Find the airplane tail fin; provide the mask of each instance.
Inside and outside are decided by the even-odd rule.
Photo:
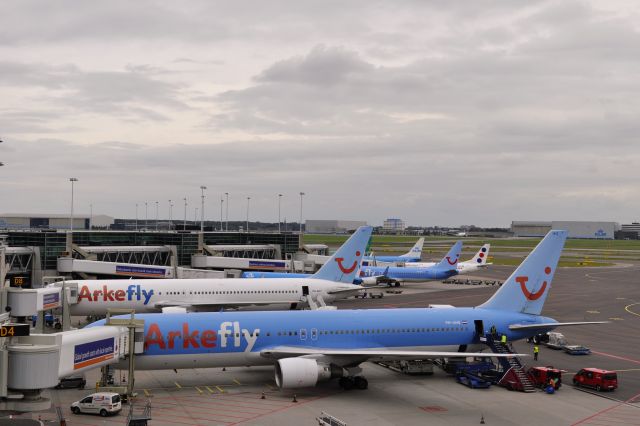
[[[311,278],[328,280],[337,282],[352,283],[357,275],[364,252],[368,241],[372,233],[372,227],[368,226],[361,226],[354,233],[335,253]]]
[[[441,268],[456,269],[457,264],[460,258],[462,250],[462,245],[463,245],[462,241],[457,241],[450,249],[445,256],[440,262],[435,265],[437,268]]]
[[[561,230],[551,230],[540,242],[489,300],[477,307],[524,313],[536,315],[540,315],[545,301],[551,287],[551,283],[562,251],[567,237],[567,231]]]
[[[471,260],[470,263],[475,264],[479,266],[483,266],[487,264],[487,260],[489,255],[490,245],[491,244],[484,244],[475,255]]]
[[[400,257],[405,258],[418,259],[420,261],[423,248],[424,241],[425,239],[421,237],[415,244],[411,249],[410,251],[400,256]]]

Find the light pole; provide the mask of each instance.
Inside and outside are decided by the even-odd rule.
[[[283,195],[284,194],[278,194],[278,231],[280,234],[281,230],[281,199]]]
[[[136,203],[135,206],[136,206],[135,215],[135,230],[138,231],[138,203]]]
[[[90,203],[90,220],[89,224],[90,226],[90,230],[92,230],[92,203]]]
[[[159,202],[157,201],[155,201],[156,207],[155,228],[157,232],[158,229],[159,211]]]
[[[250,197],[247,197],[247,203],[246,220],[246,231],[248,234],[249,230],[249,211]]]
[[[299,232],[302,233],[302,221],[303,203],[303,197],[305,194],[304,192],[300,192],[300,219],[299,228]]]
[[[78,181],[78,179],[74,177],[68,178],[71,183],[71,200],[70,221],[70,231],[73,232],[73,219],[74,199],[74,183]]]
[[[225,219],[226,217],[225,226],[225,231],[228,231],[228,223],[229,215],[228,217],[229,207],[229,194],[227,191],[225,194],[226,198],[226,202],[225,207],[226,205],[226,210]]]
[[[184,217],[183,226],[183,230],[186,230],[186,226],[187,208],[187,197],[183,198],[184,202]]]
[[[198,211],[198,207],[195,207],[194,222],[197,222]]]
[[[169,201],[168,199],[169,205],[169,221],[172,222],[172,211],[173,203],[171,199]]]
[[[223,208],[224,198],[221,197],[220,202],[220,231],[223,231]]]
[[[145,230],[148,226],[148,203],[149,202],[145,201],[145,228],[144,226]]]
[[[204,192],[207,188],[206,186],[200,186],[201,192],[201,232],[203,232],[204,228],[204,201],[205,197]]]

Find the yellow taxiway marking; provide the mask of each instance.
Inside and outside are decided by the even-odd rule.
[[[148,389],[143,389],[143,390],[145,394],[145,396],[149,397],[152,396]]]
[[[237,379],[233,379],[233,382],[240,386],[242,385]]]
[[[204,391],[200,389],[200,388],[196,386],[195,388],[199,394],[203,394],[204,392]]]
[[[640,314],[636,312],[634,312],[630,309],[632,306],[639,305],[640,303],[635,303],[625,306],[625,311],[633,315],[640,316]]]
[[[178,382],[174,382],[174,383],[178,389],[182,389],[182,387]]]
[[[225,391],[219,386],[215,386],[217,390],[221,393],[225,393]]]
[[[601,313],[597,310],[588,310],[585,312],[592,314],[598,314]]]
[[[616,300],[626,300],[626,298],[624,297],[617,297]]]
[[[638,369],[617,369],[614,371],[619,372],[625,372],[640,371],[640,368],[636,368]]]
[[[216,393],[215,392],[215,391],[210,388],[209,386],[205,386],[206,389],[212,394]]]
[[[615,317],[612,317],[608,318],[609,320],[616,321],[622,321],[623,319],[624,318]]]

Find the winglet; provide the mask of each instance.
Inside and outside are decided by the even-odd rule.
[[[359,270],[361,261],[363,255],[372,232],[373,227],[367,226],[361,226],[354,233],[318,271],[311,278],[328,280],[337,282],[352,283],[354,280]]]

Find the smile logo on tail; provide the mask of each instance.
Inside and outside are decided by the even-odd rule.
[[[543,281],[542,287],[536,293],[532,293],[527,289],[526,284],[528,280],[528,276],[522,276],[520,277],[516,277],[515,279],[520,285],[522,291],[526,298],[531,301],[534,301],[540,298],[544,293],[546,289],[547,285],[547,281]],[[551,268],[547,266],[545,269],[545,273],[548,275],[552,272]]]
[[[447,262],[451,265],[455,265],[458,261],[459,255],[459,253],[452,262],[450,256],[446,256],[446,258]]]
[[[351,267],[347,268],[344,267],[342,262],[344,261],[344,258],[340,257],[336,257],[335,260],[338,264],[339,269],[340,269],[343,273],[348,274],[352,272],[356,269],[357,265],[357,259],[355,260],[354,261]],[[356,258],[360,256],[360,251],[356,251]]]

